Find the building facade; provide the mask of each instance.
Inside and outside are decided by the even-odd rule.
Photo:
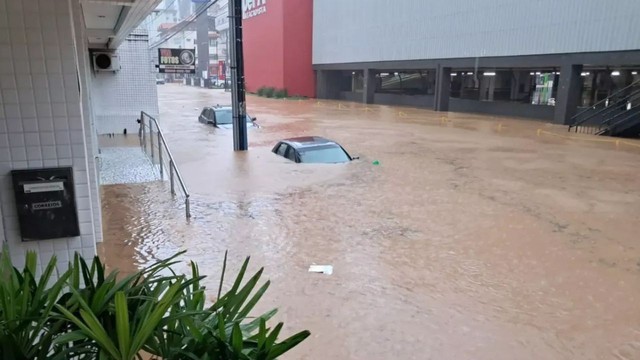
[[[255,92],[262,87],[273,87],[279,89],[286,89],[289,95],[294,95],[310,97],[315,97],[315,78],[311,64],[312,52],[312,34],[313,0],[253,0],[244,2],[243,13],[243,33],[246,86],[248,91]]]
[[[146,100],[142,104],[158,103],[155,91],[148,91],[145,81],[153,80],[147,51],[130,51],[142,43],[146,46],[146,34],[131,33],[157,4],[158,0],[138,0],[134,3],[84,0],[0,0],[0,236],[3,246],[7,247],[17,266],[21,266],[26,250],[37,250],[40,266],[55,254],[62,271],[76,251],[89,259],[96,254],[96,243],[102,239],[99,181],[97,129],[103,126],[108,130],[121,132],[125,128],[135,129],[136,117],[131,111],[142,95]],[[18,218],[17,191],[28,191],[12,181],[12,170],[45,171],[52,168],[56,171],[70,169],[72,177],[65,180],[65,190],[61,192],[66,200],[73,198],[77,214],[78,233],[49,240],[25,239]],[[99,52],[121,57],[121,65],[110,72],[97,72],[94,63],[94,56]],[[117,112],[120,105],[114,94],[128,90],[132,98],[126,112]],[[62,206],[55,201],[41,204],[54,208]],[[34,214],[42,209],[34,203],[29,208]],[[131,73],[133,66],[143,70],[141,75]],[[111,130],[105,122],[117,122]],[[146,110],[153,112],[152,106]]]
[[[625,0],[604,4],[596,0],[553,1],[481,0],[470,2],[458,0],[443,2],[409,0],[399,3],[388,0],[324,0],[313,2],[313,66],[317,73],[317,92],[319,98],[342,99],[383,104],[395,104],[425,107],[443,111],[473,112],[527,117],[566,123],[579,107],[587,107],[639,79],[640,63],[640,30],[639,26],[640,1]]]

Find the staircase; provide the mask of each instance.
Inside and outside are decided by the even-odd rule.
[[[636,81],[630,85],[616,92],[588,108],[583,110],[571,118],[570,125],[568,130],[572,132],[608,136],[633,138],[640,137],[640,81]]]

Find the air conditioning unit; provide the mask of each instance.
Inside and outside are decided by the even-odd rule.
[[[92,56],[93,62],[93,67],[95,72],[115,72],[121,69],[118,57],[118,55],[113,53],[107,52],[94,52]]]

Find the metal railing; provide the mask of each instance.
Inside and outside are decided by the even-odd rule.
[[[584,109],[571,118],[571,124],[568,128],[568,131],[580,132],[584,133],[595,134],[602,131],[605,126],[608,119],[613,116],[618,116],[614,112],[619,109],[624,111],[623,107],[631,103],[635,103],[638,99],[637,97],[640,92],[640,80],[633,83],[615,92],[606,98],[601,100],[590,107]],[[598,124],[587,124],[588,121],[598,117],[606,119]]]
[[[177,179],[185,198],[185,210],[187,219],[191,217],[190,208],[190,194],[176,165],[157,120],[142,110],[140,117],[140,128],[138,134],[143,151],[149,155],[153,164],[159,166],[160,177],[164,180],[165,168],[168,168],[168,177],[170,182],[171,192],[172,196],[176,194],[175,187],[175,179]]]

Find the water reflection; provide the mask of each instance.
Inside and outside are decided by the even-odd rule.
[[[206,285],[214,289],[224,250],[229,249],[234,269],[246,255],[253,255],[253,266],[264,266],[273,283],[262,308],[281,307],[280,317],[293,329],[309,328],[314,336],[289,357],[297,359],[565,359],[640,358],[640,250],[636,244],[640,209],[638,153],[613,151],[605,145],[572,143],[562,139],[538,139],[535,129],[545,124],[450,113],[453,123],[442,123],[440,113],[377,106],[364,111],[359,105],[337,107],[335,102],[277,101],[250,97],[249,107],[264,127],[250,134],[251,151],[233,154],[230,133],[198,124],[196,108],[208,103],[225,103],[222,93],[169,85],[160,88],[163,128],[192,194],[192,220],[185,221],[180,199],[172,199],[163,183],[103,186],[105,241],[102,251],[110,266],[131,269],[183,249],[209,278]],[[363,160],[335,166],[295,164],[269,153],[274,143],[285,137],[317,134],[336,140]],[[328,276],[307,273],[309,264],[333,264],[335,274]],[[495,122],[505,124],[497,132]]]

